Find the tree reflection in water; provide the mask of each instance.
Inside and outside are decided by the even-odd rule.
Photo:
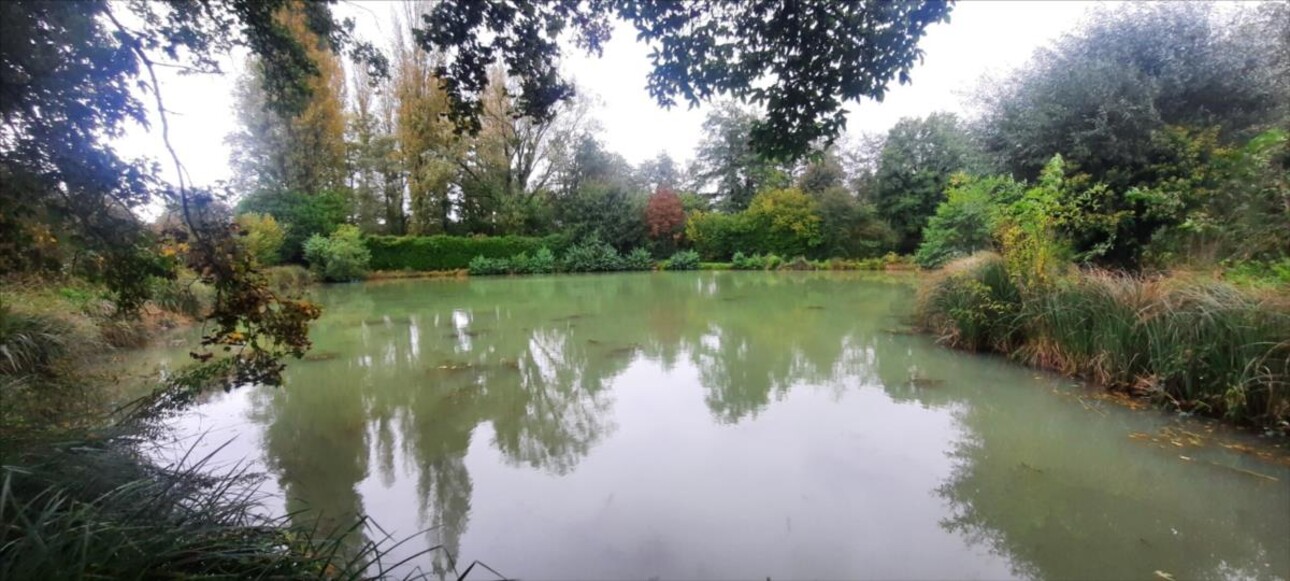
[[[928,339],[891,332],[911,291],[906,282],[858,276],[843,281],[831,274],[662,273],[618,276],[582,276],[379,284],[325,290],[326,315],[315,330],[316,352],[336,355],[291,366],[286,389],[259,391],[252,418],[265,426],[265,455],[293,509],[310,508],[300,519],[322,518],[325,527],[345,529],[364,511],[360,488],[371,468],[387,490],[406,472],[415,483],[419,518],[431,544],[445,547],[432,558],[432,572],[447,577],[469,524],[474,487],[467,461],[476,435],[492,434],[487,445],[509,466],[565,476],[615,431],[612,386],[633,365],[648,363],[665,370],[693,367],[713,422],[734,425],[755,418],[800,385],[831,389],[836,400],[854,385],[880,386],[892,401],[954,414],[960,431],[956,441],[942,443],[955,462],[949,478],[935,491],[948,507],[942,529],[1006,558],[1017,575],[1026,577],[1119,576],[1124,563],[1143,563],[1131,575],[1149,578],[1155,561],[1192,564],[1178,576],[1268,575],[1256,562],[1287,570],[1286,559],[1257,538],[1290,538],[1288,525],[1260,517],[1259,501],[1236,494],[1249,482],[1234,482],[1229,495],[1194,487],[1160,489],[1159,482],[1189,477],[1174,456],[1143,464],[1125,441],[1116,417],[1072,412],[1072,405],[1043,390],[1019,387],[1032,381],[1028,371],[930,347]],[[1108,568],[1099,570],[1092,555],[1110,556]],[[1220,503],[1228,518],[1214,520],[1213,503]],[[936,382],[971,377],[942,390]],[[1140,542],[1124,543],[1126,525]],[[1106,469],[1108,451],[1123,456]],[[1161,534],[1172,530],[1182,537],[1169,542]],[[1189,506],[1211,506],[1191,514]]]

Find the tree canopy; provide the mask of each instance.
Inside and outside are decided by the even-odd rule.
[[[671,107],[682,100],[692,106],[715,97],[729,97],[765,108],[766,118],[753,123],[751,137],[755,150],[771,158],[796,158],[807,153],[815,142],[834,140],[846,126],[845,102],[868,98],[882,100],[891,81],[909,82],[911,69],[923,56],[917,45],[928,25],[949,19],[950,4],[940,0],[889,2],[814,0],[755,0],[721,3],[696,3],[665,0],[442,0],[425,16],[416,36],[425,49],[444,53],[447,59],[437,70],[452,100],[452,116],[464,130],[479,130],[489,67],[500,64],[518,81],[518,109],[538,121],[550,117],[557,103],[572,98],[575,88],[557,71],[561,35],[572,33],[576,46],[597,55],[612,33],[611,16],[628,21],[651,48],[652,71],[648,80],[649,91],[660,105]]]

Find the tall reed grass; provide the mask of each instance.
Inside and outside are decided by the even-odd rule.
[[[1290,300],[1282,294],[1243,290],[1221,281],[1178,277],[1145,278],[1119,273],[1083,270],[1041,286],[1018,288],[1001,258],[991,255],[979,255],[948,266],[945,272],[928,282],[920,294],[918,310],[919,323],[952,347],[1003,352],[1035,366],[1085,378],[1112,389],[1142,393],[1180,409],[1271,428],[1290,429]]]

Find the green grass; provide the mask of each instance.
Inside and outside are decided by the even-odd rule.
[[[918,313],[919,323],[949,345],[972,350],[991,350],[1009,354],[1032,365],[1082,377],[1109,388],[1143,394],[1174,408],[1279,430],[1290,430],[1290,299],[1283,295],[1242,289],[1225,282],[1199,278],[1144,278],[1104,272],[1082,272],[1024,293],[1012,283],[1002,259],[980,255],[948,266],[946,272],[930,279],[920,294]]]

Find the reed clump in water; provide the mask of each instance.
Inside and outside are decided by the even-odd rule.
[[[1037,366],[1085,378],[1108,388],[1146,394],[1177,409],[1226,418],[1232,421],[1283,430],[1290,428],[1290,300],[1284,294],[1243,290],[1221,281],[1181,277],[1143,277],[1103,271],[1070,271],[1042,284],[1020,285],[1002,258],[985,253],[954,263],[924,287],[918,306],[919,324],[946,344],[964,349],[998,351]]]

